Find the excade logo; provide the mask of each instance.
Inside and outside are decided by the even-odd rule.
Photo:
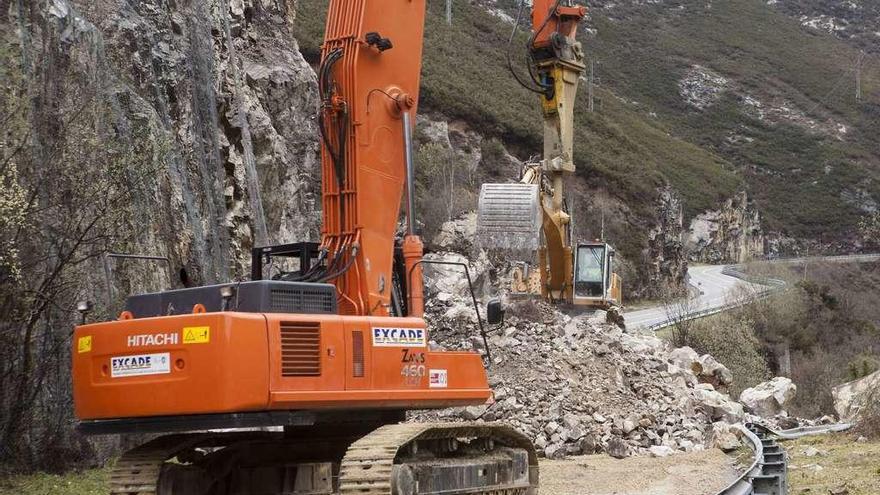
[[[157,353],[155,354],[149,354],[111,357],[111,377],[115,378],[119,377],[162,374],[170,373],[170,353]]]
[[[373,346],[384,347],[422,347],[426,346],[425,330],[418,328],[400,328],[378,327],[373,327],[372,331],[373,339]]]

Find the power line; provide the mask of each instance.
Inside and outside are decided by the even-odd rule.
[[[843,82],[847,80],[854,72],[856,80],[856,99],[861,101],[861,75],[865,65],[865,60],[875,56],[872,54],[868,54],[861,50],[854,66],[842,74],[837,80],[829,92],[822,97],[817,103],[805,113],[810,114],[823,105],[827,103],[828,99],[838,90]]]
[[[861,50],[858,58],[856,66],[857,66],[856,73],[856,99],[860,101],[861,99],[861,72],[863,61],[865,57],[865,53],[864,50]]]
[[[805,113],[810,114],[812,113],[821,106],[825,104],[830,96],[837,91],[843,82],[848,79],[853,72],[854,72],[855,68],[851,68],[841,75],[836,82],[829,92],[822,97],[816,104]]]

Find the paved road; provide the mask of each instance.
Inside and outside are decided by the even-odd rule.
[[[702,311],[722,307],[728,302],[731,295],[741,288],[759,291],[766,290],[764,286],[749,283],[737,278],[723,274],[722,270],[726,267],[719,265],[703,265],[699,266],[690,266],[688,271],[691,285],[700,290],[701,294],[692,300],[687,310]],[[662,306],[658,306],[624,313],[627,327],[634,329],[648,327],[668,320],[667,310]]]
[[[720,265],[701,265],[699,266],[690,266],[688,272],[691,284],[699,289],[701,294],[693,300],[687,310],[694,313],[712,310],[719,310],[728,303],[732,301],[731,296],[743,288],[757,294],[767,291],[769,287],[747,282],[735,277],[722,273],[725,267]],[[669,320],[666,309],[662,305],[654,307],[625,312],[626,327],[633,329],[645,328],[665,322]],[[806,262],[859,263],[880,261],[880,254],[867,254],[801,258],[776,259],[769,262],[792,264]]]

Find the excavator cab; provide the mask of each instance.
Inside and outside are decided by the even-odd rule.
[[[575,251],[573,277],[574,290],[572,299],[572,303],[577,306],[585,306],[606,307],[620,305],[621,299],[621,284],[618,276],[614,271],[613,262],[616,253],[611,246],[602,242],[592,242],[590,243],[579,243]]]

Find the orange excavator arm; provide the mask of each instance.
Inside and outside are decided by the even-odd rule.
[[[400,204],[406,189],[408,228],[403,247],[407,278],[403,283],[408,293],[408,315],[422,315],[422,278],[418,263],[422,255],[422,243],[413,230],[412,164],[412,136],[419,93],[425,9],[425,0],[392,3],[357,0],[331,2],[318,74],[321,105],[319,121],[322,138],[323,220],[321,247],[327,260],[328,281],[337,286],[341,314],[385,316],[390,313],[395,239]]]
[[[408,229],[402,247],[405,264],[408,315],[422,315],[421,240],[414,234],[412,186],[412,133],[419,92],[425,1],[417,0],[403,4],[361,0],[330,2],[321,62],[318,72],[321,107],[319,121],[322,137],[323,209],[322,248],[327,263],[325,279],[337,286],[342,314],[383,316],[390,314],[394,238],[400,202],[406,190]],[[547,257],[550,267],[548,282],[556,298],[570,283],[571,252],[567,232],[567,216],[563,211],[563,174],[572,172],[572,112],[577,80],[583,69],[581,47],[574,39],[577,26],[587,10],[566,0],[535,0],[532,10],[533,31],[529,50],[536,65],[545,120],[545,157],[543,169],[552,181],[553,193],[542,207],[545,236],[548,240]]]

